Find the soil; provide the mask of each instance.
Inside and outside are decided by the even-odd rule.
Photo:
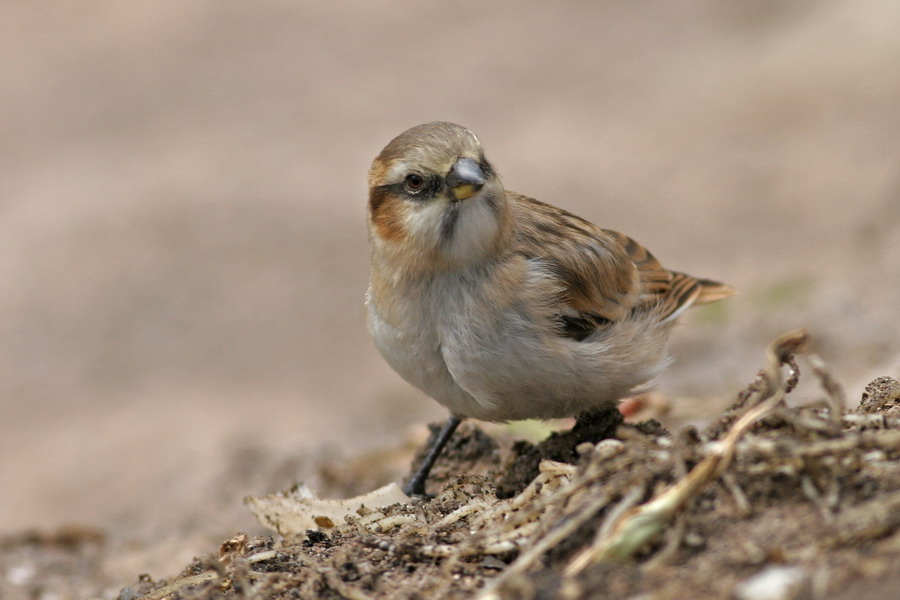
[[[791,352],[779,355],[789,374],[782,383],[778,363],[768,376],[765,369],[704,432],[688,427],[673,436],[654,421],[626,424],[618,414],[585,415],[568,431],[553,434],[537,445],[493,439],[475,424],[464,423],[440,459],[430,483],[436,495],[361,509],[341,523],[323,522],[322,527],[261,537],[238,533],[169,577],[142,575],[118,592],[119,600],[178,598],[569,598],[624,597],[685,598],[889,598],[900,574],[900,382],[885,376],[870,383],[855,411],[842,411],[842,391],[822,364],[811,358],[809,367],[827,392],[825,397],[801,407],[788,407],[774,390],[790,395],[797,383],[801,368]],[[51,589],[56,578],[87,589],[106,552],[102,533],[73,529],[48,536],[33,534],[4,539],[0,561],[10,578],[35,578]],[[611,552],[599,540],[624,534],[625,522],[667,495],[731,452],[729,459],[660,516],[657,530],[623,553]],[[368,455],[346,462],[344,472],[361,474],[383,469],[382,456]],[[42,588],[35,585],[31,594],[41,598]]]

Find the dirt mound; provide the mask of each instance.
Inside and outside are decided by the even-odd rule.
[[[119,598],[214,598],[226,596],[325,598],[549,598],[628,597],[652,592],[654,598],[710,597],[767,598],[882,597],[900,581],[900,383],[883,377],[869,385],[858,409],[844,413],[842,392],[819,357],[810,353],[804,360],[825,391],[823,400],[790,409],[784,401],[801,375],[795,355],[802,354],[806,334],[794,331],[771,345],[767,365],[721,417],[703,432],[688,428],[674,437],[653,424],[622,425],[615,419],[581,420],[571,432],[555,435],[536,447],[522,442],[504,449],[471,423],[462,429],[434,475],[445,480],[435,498],[404,501],[387,506],[360,506],[341,523],[323,518],[318,529],[291,530],[275,518],[281,536],[251,539],[243,533],[222,544],[217,554],[197,559],[178,576],[161,582],[145,577],[122,591]]]

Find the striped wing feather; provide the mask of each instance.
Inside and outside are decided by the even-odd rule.
[[[662,321],[673,320],[692,305],[712,302],[732,295],[735,291],[728,285],[665,269],[647,249],[629,237],[615,231],[600,229],[589,222],[556,207],[513,193],[507,193],[519,226],[518,251],[528,258],[542,260],[548,264],[565,290],[566,301],[571,310],[559,316],[562,335],[580,340],[610,322],[625,318],[639,310],[657,310]]]

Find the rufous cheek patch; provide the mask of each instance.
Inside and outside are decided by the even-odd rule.
[[[400,241],[406,237],[406,232],[403,226],[402,212],[402,199],[398,198],[391,190],[381,187],[375,187],[370,192],[370,208],[372,224],[377,234],[383,239],[391,241]]]

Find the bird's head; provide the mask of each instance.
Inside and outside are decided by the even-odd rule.
[[[368,219],[373,252],[387,259],[407,261],[421,269],[457,268],[482,261],[497,251],[509,229],[509,212],[504,189],[494,169],[486,159],[478,139],[464,127],[446,122],[434,122],[411,128],[393,139],[374,160],[368,176],[369,190]]]

